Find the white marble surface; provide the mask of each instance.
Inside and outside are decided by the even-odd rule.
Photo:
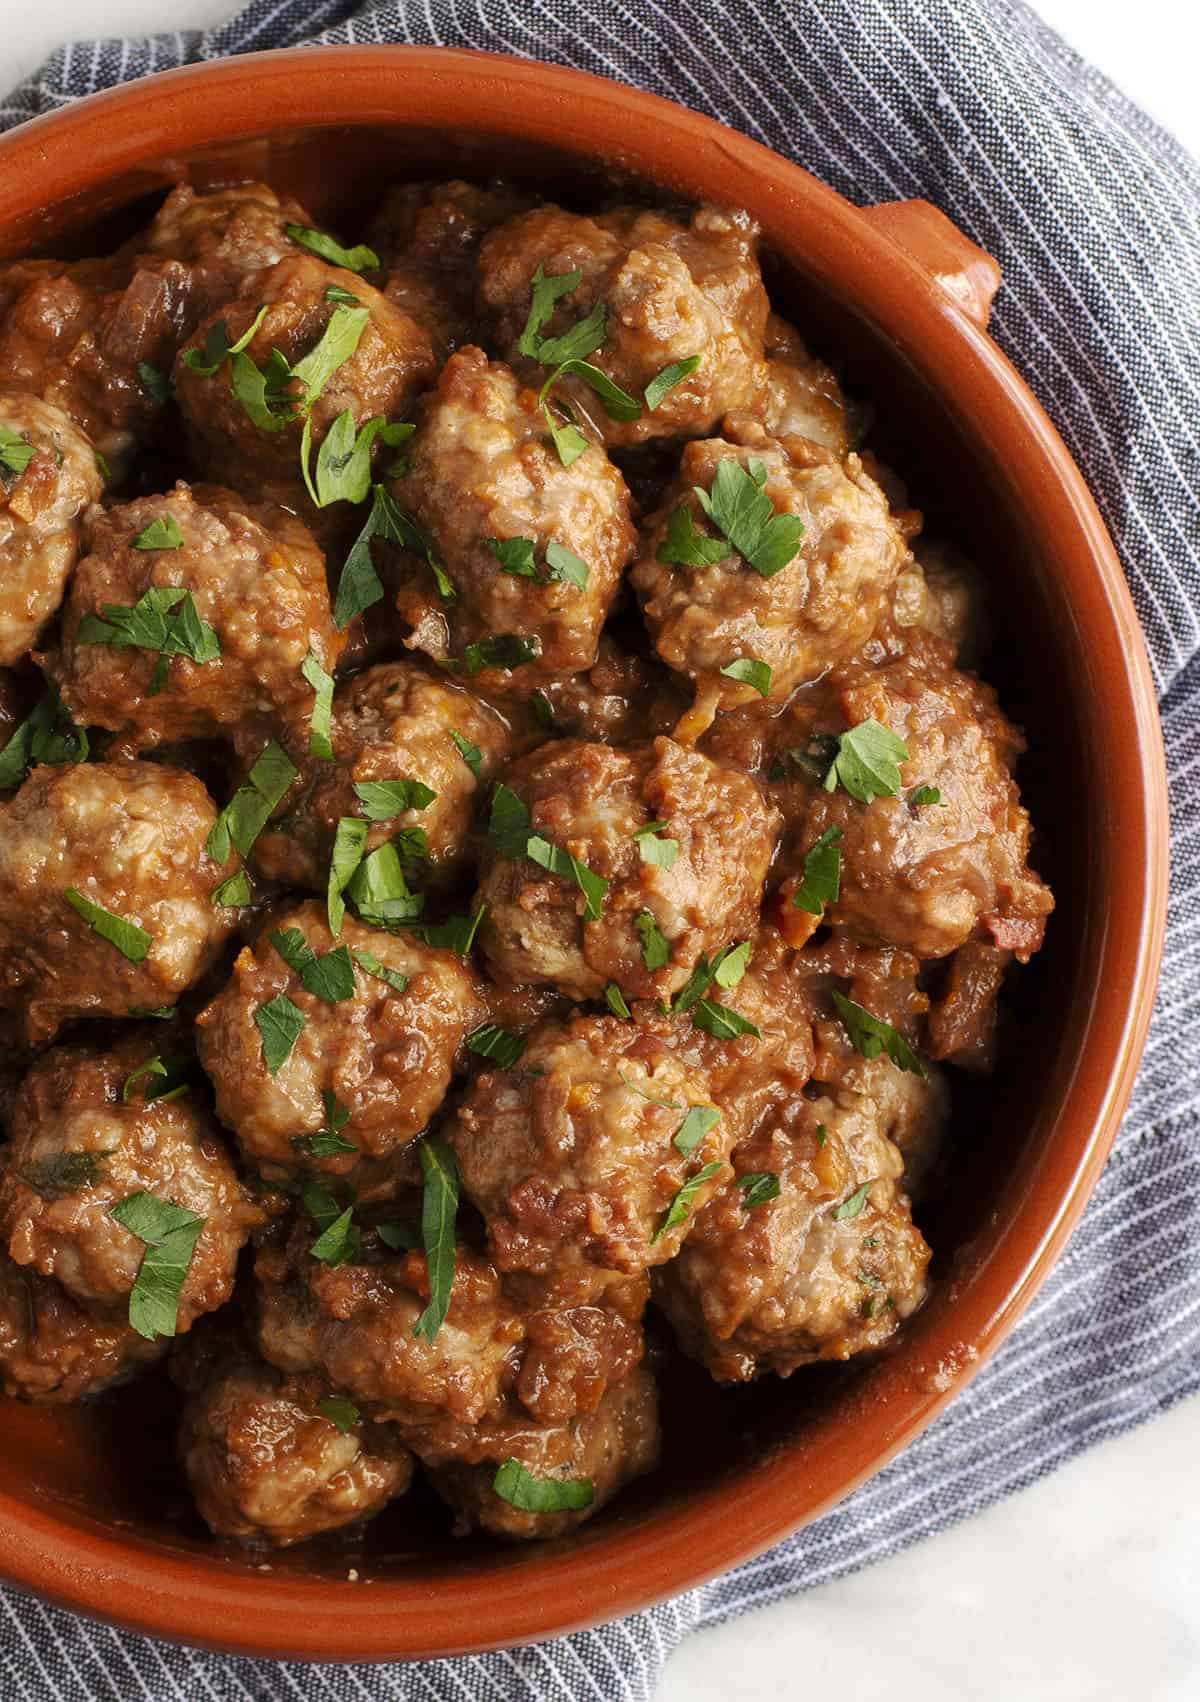
[[[670,1661],[657,1702],[719,1702],[817,1697],[833,1689],[852,1702],[1098,1702],[1195,1702],[1200,1695],[1200,1502],[1191,1463],[1200,1451],[1200,1400],[1137,1432],[1106,1444],[1022,1495],[884,1565],[693,1638]],[[1188,0],[1039,0],[1041,15],[1192,148],[1200,153],[1200,104],[1196,97],[1200,10]],[[237,0],[40,0],[36,7],[6,5],[0,35],[0,85],[10,86],[64,38],[210,25],[233,13]]]

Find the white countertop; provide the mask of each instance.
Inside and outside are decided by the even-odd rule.
[[[1150,1426],[1108,1443],[1023,1494],[889,1562],[691,1639],[672,1657],[656,1702],[728,1702],[732,1699],[810,1698],[834,1689],[848,1702],[1107,1702],[1196,1702],[1200,1687],[1200,1505],[1191,1463],[1200,1451],[1200,1401],[1192,1401]],[[1200,103],[1196,95],[1200,14],[1190,0],[1040,0],[1036,8],[1058,31],[1200,154]],[[210,26],[236,11],[238,0],[41,0],[36,8],[7,6],[0,36],[0,87],[15,83],[65,38]]]

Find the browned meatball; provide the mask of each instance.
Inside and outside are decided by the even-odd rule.
[[[178,1446],[181,1463],[201,1516],[215,1535],[283,1547],[369,1519],[408,1488],[413,1474],[413,1458],[390,1427],[364,1419],[318,1375],[288,1377],[259,1359],[235,1329],[219,1328],[195,1331],[172,1359],[172,1377],[185,1393]]]
[[[493,846],[482,867],[479,895],[490,911],[480,936],[495,978],[550,983],[576,998],[596,998],[612,980],[630,997],[663,997],[681,987],[702,953],[712,954],[753,929],[779,823],[754,782],[667,738],[658,738],[651,745],[622,749],[563,740],[544,745],[509,767],[504,783],[524,804],[532,833],[572,857],[609,885],[597,902],[598,918],[586,919],[586,898],[569,876],[550,871],[509,844],[504,855]]]
[[[778,443],[749,421],[729,422],[726,438],[689,443],[684,449],[678,478],[649,524],[642,553],[631,573],[657,653],[669,666],[692,679],[709,708],[756,702],[756,687],[722,674],[731,664],[749,659],[769,666],[768,696],[778,701],[861,647],[885,610],[889,588],[908,557],[904,541],[890,517],[886,498],[853,454],[843,460],[801,437]],[[719,466],[732,460],[751,477],[763,474],[762,492],[777,516],[796,516],[804,527],[786,564],[765,576],[734,548],[712,565],[692,566],[660,557],[673,551],[667,540],[672,515],[681,510],[707,543],[718,534],[703,514],[694,487],[711,492]]]
[[[768,393],[761,420],[770,436],[777,439],[798,436],[819,444],[842,457],[852,447],[851,430],[846,401],[836,377],[826,364],[812,355],[794,328],[772,313],[767,322]]]
[[[0,807],[0,1005],[19,1011],[28,1043],[44,1042],[68,1018],[86,1015],[126,1015],[170,1004],[211,965],[237,914],[212,902],[212,891],[231,868],[216,864],[203,847],[216,819],[216,810],[199,779],[165,765],[130,762],[37,767],[9,802]]]
[[[513,1539],[543,1539],[561,1535],[590,1518],[627,1483],[657,1467],[660,1443],[656,1386],[650,1370],[640,1366],[608,1390],[596,1410],[567,1422],[541,1427],[533,1426],[517,1415],[482,1427],[457,1459],[431,1468],[430,1478],[437,1491],[456,1511],[456,1532],[462,1535],[479,1528]],[[525,1511],[495,1490],[497,1468],[513,1459],[533,1478],[584,1483],[591,1492],[584,1506],[571,1510],[536,1513]]]
[[[695,1211],[721,1184],[735,1131],[714,1105],[709,1079],[699,1064],[685,1062],[673,1045],[672,1024],[649,1013],[636,1020],[581,1016],[541,1025],[532,1035],[515,1069],[483,1072],[474,1080],[446,1128],[446,1139],[455,1152],[464,1189],[485,1218],[492,1255],[501,1270],[555,1278],[560,1271],[577,1276],[593,1273],[592,1293],[601,1294],[612,1272],[635,1274],[675,1256],[688,1231]],[[700,1177],[687,1209],[671,1209],[681,1189]]]
[[[467,346],[447,361],[408,449],[409,471],[394,487],[399,502],[414,517],[454,587],[453,600],[441,598],[429,567],[418,563],[397,596],[397,608],[415,632],[410,642],[488,682],[501,682],[508,662],[487,659],[488,642],[524,640],[528,666],[511,661],[522,677],[582,670],[595,662],[599,634],[637,541],[625,481],[598,444],[592,443],[566,468],[553,448],[534,392],[522,389],[507,366],[489,361],[481,349]],[[505,564],[497,553],[503,547],[516,554]]]
[[[929,1249],[912,1223],[907,1199],[896,1187],[903,1165],[899,1151],[883,1134],[877,1109],[867,1096],[840,1092],[833,1097],[801,1098],[780,1106],[733,1155],[736,1177],[704,1208],[677,1259],[656,1275],[656,1297],[672,1322],[682,1347],[722,1381],[746,1381],[767,1370],[784,1375],[815,1359],[842,1359],[882,1344],[923,1300]]]
[[[902,659],[879,669],[860,665],[834,676],[811,730],[836,735],[872,719],[903,740],[908,756],[899,760],[900,785],[895,794],[861,802],[841,786],[828,791],[816,774],[794,783],[802,804],[784,866],[797,872],[803,856],[822,835],[837,829],[841,861],[840,894],[828,917],[870,943],[895,945],[924,958],[944,957],[977,933],[1024,960],[1039,947],[1053,898],[1027,861],[1031,829],[1011,772],[1024,740],[999,710],[993,691],[972,676],[944,667],[928,671]]]
[[[169,1345],[168,1339],[147,1340],[127,1323],[124,1309],[85,1308],[66,1294],[58,1283],[19,1266],[0,1251],[0,1386],[5,1394],[38,1403],[71,1404],[125,1379],[141,1364],[163,1357]]]
[[[368,1233],[359,1259],[331,1267],[313,1259],[306,1249],[317,1238],[314,1226],[301,1215],[287,1240],[273,1240],[259,1250],[256,1265],[259,1349],[270,1362],[288,1373],[318,1369],[363,1407],[403,1423],[405,1438],[455,1435],[497,1409],[502,1390],[511,1379],[523,1332],[520,1316],[502,1297],[499,1279],[492,1267],[460,1245],[456,1252],[453,1286],[446,1316],[431,1341],[413,1330],[430,1299],[423,1252],[394,1253]]]
[[[458,180],[442,183],[406,183],[390,190],[369,231],[369,241],[382,260],[386,271],[385,295],[431,333],[438,352],[443,355],[467,339],[474,312],[476,257],[485,233],[529,206],[530,196],[502,185],[484,188]]]
[[[386,802],[366,802],[355,788],[414,779],[436,794],[426,805],[370,822],[366,843],[368,853],[401,831],[421,830],[428,854],[415,864],[421,884],[451,882],[463,872],[478,791],[492,778],[512,741],[503,721],[469,692],[411,662],[378,664],[339,686],[334,695],[331,726],[332,761],[299,756],[300,779],[254,847],[254,863],[266,877],[284,884],[324,890],[327,881],[331,851],[339,819],[387,809]]]
[[[161,205],[144,240],[149,252],[185,263],[192,283],[192,323],[234,297],[244,278],[298,252],[284,228],[288,222],[311,228],[312,221],[301,205],[289,197],[280,198],[268,185],[254,182],[198,194],[189,184],[179,184]]]
[[[0,1235],[14,1261],[55,1279],[76,1299],[115,1307],[129,1295],[141,1264],[145,1244],[111,1215],[112,1208],[142,1190],[204,1219],[178,1299],[177,1329],[184,1332],[196,1317],[223,1305],[231,1296],[239,1251],[263,1215],[248,1199],[212,1117],[185,1097],[147,1100],[157,1078],[135,1074],[156,1057],[160,1037],[143,1030],[125,1038],[107,1053],[70,1045],[50,1050],[31,1068],[14,1097],[4,1173],[0,1177]]]
[[[28,393],[0,392],[0,666],[11,665],[26,655],[59,605],[79,552],[80,515],[101,495],[102,481],[93,448],[61,410]]]
[[[146,366],[164,376],[191,324],[192,277],[188,266],[154,254],[133,260],[125,254],[94,262],[16,261],[0,267],[0,386],[30,392],[61,409],[102,453],[118,475],[135,440],[148,434],[162,410],[161,386],[147,382]]]
[[[594,1411],[610,1384],[621,1381],[642,1358],[644,1343],[640,1322],[651,1290],[648,1272],[629,1279],[605,1280],[601,1295],[594,1296],[594,1273],[582,1267],[572,1272],[559,1268],[552,1280],[521,1275],[507,1280],[505,1292],[523,1313],[525,1336],[513,1392],[529,1414],[542,1424],[557,1424],[577,1414]],[[581,1304],[570,1303],[586,1295]]]
[[[248,1157],[259,1166],[347,1171],[356,1161],[355,1151],[315,1159],[304,1140],[327,1126],[330,1113],[324,1096],[331,1094],[345,1120],[336,1131],[361,1154],[384,1159],[423,1130],[445,1097],[461,1042],[487,1015],[478,981],[464,961],[452,952],[426,946],[413,936],[365,926],[346,917],[337,940],[330,934],[324,905],[309,901],[275,913],[254,944],[237,955],[230,981],[196,1020],[200,1058],[215,1090],[218,1113]],[[311,992],[271,938],[293,937],[294,950],[325,959],[334,953],[347,958],[350,996],[324,997]],[[285,1058],[270,1066],[258,1020],[264,1007],[283,997],[304,1022]]]
[[[414,322],[356,274],[301,255],[245,277],[238,297],[200,325],[188,346],[203,352],[209,331],[219,321],[225,322],[229,344],[235,344],[250,330],[264,304],[268,309],[243,352],[244,358],[270,377],[269,361],[276,350],[293,370],[320,342],[335,313],[368,312],[352,351],[327,377],[308,414],[313,456],[335,419],[348,410],[358,428],[374,417],[402,418],[414,390],[433,378],[433,357],[427,338]],[[175,367],[175,387],[195,457],[207,477],[237,487],[262,489],[308,516],[313,510],[303,483],[300,461],[304,394],[301,380],[285,381],[274,395],[276,430],[256,424],[231,387],[231,359],[225,359],[211,376],[195,370],[181,356]],[[332,289],[354,296],[356,307],[328,295]]]
[[[480,299],[493,316],[501,348],[515,362],[531,304],[532,282],[539,266],[546,278],[580,271],[582,280],[562,297],[540,331],[542,338],[559,336],[602,302],[606,313],[603,341],[587,358],[641,405],[646,386],[665,368],[699,356],[699,366],[682,378],[652,410],[645,405],[637,418],[626,422],[611,419],[592,390],[578,377],[561,377],[554,388],[610,444],[631,445],[655,438],[710,432],[724,414],[753,409],[765,395],[764,330],[769,309],[755,253],[757,230],[746,217],[701,207],[687,227],[662,212],[625,208],[593,219],[547,204],[513,219],[485,238],[479,260]],[[540,383],[548,370],[526,360],[522,372]]]
[[[308,716],[314,700],[313,688],[300,671],[310,653],[330,673],[345,642],[332,623],[323,556],[305,525],[273,503],[252,503],[226,489],[180,483],[168,494],[142,497],[106,511],[94,510],[85,528],[84,548],[65,611],[61,648],[52,665],[64,701],[79,722],[124,731],[135,746],[146,747],[164,740],[206,737],[246,721]],[[191,649],[156,650],[105,641],[115,630],[109,608],[130,609],[155,591],[170,587],[188,594],[160,617],[166,624],[191,607],[209,634],[207,643]],[[179,544],[148,545],[148,538],[180,538]]]

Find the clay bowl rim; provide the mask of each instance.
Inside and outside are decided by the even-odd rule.
[[[226,1569],[37,1500],[0,1494],[0,1576],[63,1606],[167,1639],[252,1655],[355,1661],[436,1656],[504,1647],[609,1620],[691,1587],[759,1553],[840,1500],[924,1429],[1007,1334],[1060,1253],[1100,1173],[1127,1101],[1149,1020],[1165,922],[1167,833],[1165,773],[1155,698],[1143,642],[1121,569],[1090,494],[1053,426],[1010,363],[921,266],[830,188],[758,144],[680,106],[617,83],[532,60],[428,47],[325,47],[244,56],[155,75],[52,113],[0,138],[0,230],[18,230],[23,244],[41,209],[80,199],[131,167],[185,157],[207,145],[313,128],[403,124],[457,128],[570,150],[668,187],[755,211],[775,249],[860,312],[945,397],[970,397],[959,418],[978,453],[1004,459],[1045,555],[1067,579],[1064,600],[1087,648],[1097,737],[1107,737],[1108,819],[1088,823],[1103,922],[1093,924],[1087,1019],[1035,1177],[1006,1220],[990,1226],[974,1270],[919,1345],[921,1364],[945,1375],[917,1378],[913,1346],[902,1347],[870,1371],[872,1434],[811,1434],[677,1504],[565,1547],[522,1553],[519,1564],[473,1568],[429,1582],[339,1580]]]

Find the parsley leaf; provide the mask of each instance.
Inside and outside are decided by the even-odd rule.
[[[480,747],[470,742],[460,733],[454,729],[450,729],[450,736],[468,768],[478,781],[481,777],[482,753]]]
[[[334,683],[332,676],[325,670],[318,657],[310,650],[303,660],[300,671],[303,678],[314,689],[315,699],[310,721],[309,754],[322,760],[332,760],[334,754],[331,740],[332,706]]]
[[[677,1227],[686,1220],[690,1213],[692,1202],[701,1187],[722,1169],[722,1161],[712,1161],[685,1182],[677,1192],[651,1241],[652,1246],[671,1230]]]
[[[832,999],[855,1049],[868,1060],[885,1053],[900,1070],[925,1078],[928,1074],[920,1058],[893,1026],[877,1018],[860,1005],[834,989]]]
[[[744,467],[735,457],[727,457],[718,464],[710,493],[697,486],[692,488],[706,514],[747,562],[765,579],[781,571],[796,555],[805,526],[796,516],[777,514],[762,488],[767,473],[763,462],[752,457]]]
[[[553,539],[547,543],[544,550],[545,570],[544,575],[538,568],[535,557],[535,542],[522,536],[502,539],[492,537],[484,540],[486,546],[499,563],[502,570],[518,577],[528,578],[544,584],[553,581],[569,583],[579,589],[586,589],[591,571],[582,559]]]
[[[42,698],[0,751],[0,791],[18,786],[34,764],[78,763],[85,760],[89,752],[87,732],[73,724],[53,687],[48,686]]]
[[[353,954],[356,962],[366,973],[383,982],[396,993],[403,993],[408,985],[408,978],[384,964],[368,951],[356,949]]]
[[[832,1210],[831,1215],[836,1222],[854,1219],[860,1214],[867,1199],[872,1182],[868,1180],[857,1188],[853,1193]]]
[[[546,545],[545,558],[550,580],[567,583],[582,591],[588,587],[590,572],[586,562],[552,538]]]
[[[15,1173],[27,1186],[42,1197],[54,1197],[95,1186],[105,1174],[103,1160],[112,1155],[116,1148],[90,1151],[67,1150],[45,1155]]]
[[[223,319],[210,326],[206,334],[204,350],[189,348],[180,356],[182,364],[202,377],[212,377],[228,357],[242,352],[253,339],[269,309],[264,303],[258,310],[247,330],[233,343],[229,343],[227,322]]]
[[[686,1156],[690,1154],[712,1128],[719,1122],[721,1113],[716,1107],[701,1105],[691,1107],[673,1138],[672,1143],[679,1152]]]
[[[343,1138],[340,1132],[349,1120],[350,1114],[348,1109],[340,1104],[335,1095],[329,1090],[322,1090],[322,1098],[325,1114],[325,1122],[321,1129],[311,1135],[295,1136],[291,1138],[291,1146],[314,1157],[326,1157],[348,1152],[357,1152],[357,1147]]]
[[[261,1035],[263,1060],[271,1076],[277,1075],[299,1036],[306,1026],[306,1018],[290,999],[281,994],[260,1006],[255,1013],[254,1022]]]
[[[187,1084],[178,1080],[181,1070],[180,1060],[174,1060],[170,1068],[158,1054],[147,1059],[123,1080],[120,1098],[126,1104],[131,1098],[133,1089],[140,1080],[145,1080],[147,1084],[143,1091],[143,1100],[147,1103],[181,1098],[187,1093]]]
[[[617,982],[611,981],[606,984],[604,991],[604,997],[607,1007],[615,1016],[625,1019],[631,1018],[631,1010]]]
[[[588,439],[578,427],[571,412],[559,398],[550,397],[542,403],[542,409],[559,461],[564,468],[569,468],[589,447]]]
[[[659,867],[668,870],[673,867],[679,853],[680,845],[678,839],[659,837],[659,830],[670,825],[665,821],[653,821],[634,831],[633,836],[638,843],[640,857],[643,864]]]
[[[310,496],[319,508],[341,500],[357,505],[365,500],[371,488],[371,450],[376,438],[393,447],[404,441],[415,431],[415,425],[403,422],[389,423],[384,415],[373,416],[358,430],[352,410],[346,409],[333,421],[318,449],[314,476],[311,472],[311,417],[306,421],[301,446],[301,467]]]
[[[941,793],[939,788],[923,785],[910,791],[908,801],[913,807],[927,807],[941,803]]]
[[[353,356],[370,319],[369,309],[362,307],[352,307],[337,303],[316,344],[291,370],[291,377],[305,385],[302,405],[306,412],[310,410],[333,374]]]
[[[805,855],[802,882],[793,894],[791,902],[794,907],[814,915],[822,915],[825,905],[837,902],[840,891],[841,854],[837,846],[843,836],[841,828],[833,826],[824,831]]]
[[[531,302],[526,324],[518,341],[518,352],[529,358],[538,358],[538,350],[543,340],[538,333],[550,318],[559,299],[574,290],[582,280],[582,272],[577,270],[547,277],[540,262],[531,281]]]
[[[339,937],[345,912],[345,905],[342,894],[361,863],[369,831],[367,822],[360,818],[339,818],[335,834],[327,883],[327,913],[330,930],[335,938]]]
[[[428,542],[409,518],[397,505],[381,484],[371,486],[372,506],[364,524],[344,563],[334,602],[334,621],[339,630],[345,628],[355,616],[383,598],[384,591],[373,561],[370,547],[372,538],[379,537],[422,556],[433,571],[442,599],[451,601],[455,595],[454,588],[434,556]]]
[[[176,520],[170,513],[166,512],[152,520],[132,541],[132,548],[144,551],[160,551],[180,548],[184,541],[182,532]]]
[[[499,1466],[492,1481],[492,1489],[500,1498],[521,1511],[537,1514],[545,1514],[581,1510],[591,1505],[594,1498],[594,1488],[591,1478],[566,1479],[534,1476],[517,1459],[509,1457]]]
[[[503,539],[489,537],[484,540],[486,547],[496,559],[503,570],[515,576],[533,578],[538,577],[535,559],[535,546],[533,540],[523,537],[512,537]]]
[[[719,669],[719,673],[726,678],[749,685],[765,699],[769,695],[772,677],[772,670],[770,666],[758,659],[743,657],[735,660]]]
[[[215,630],[200,618],[190,591],[178,586],[150,587],[132,606],[103,605],[103,618],[93,614],[84,615],[77,628],[76,642],[81,645],[106,645],[116,648],[139,648],[157,652],[166,657],[184,655],[199,666],[217,660],[220,654],[220,643]],[[151,525],[141,536],[145,537],[154,529]]]
[[[168,375],[153,365],[140,359],[136,364],[136,371],[143,391],[155,405],[162,406],[168,401],[171,393],[171,383]]]
[[[656,410],[668,394],[686,377],[696,370],[700,364],[701,356],[697,354],[664,367],[647,385],[643,391],[646,407],[650,412]]]
[[[170,1202],[161,1200],[143,1190],[131,1195],[111,1208],[109,1215],[146,1245],[128,1301],[128,1320],[132,1328],[146,1339],[175,1336],[180,1293],[189,1270],[196,1243],[206,1220]]]
[[[284,232],[292,241],[314,253],[320,258],[337,267],[357,273],[379,269],[381,265],[380,257],[368,245],[360,244],[347,250],[333,238],[317,230],[294,223],[284,223]]]
[[[323,1228],[309,1249],[310,1256],[333,1268],[358,1257],[361,1247],[361,1237],[353,1221],[353,1206],[347,1206]]]
[[[438,924],[423,924],[414,930],[427,945],[439,949],[447,949],[465,958],[470,951],[488,908],[484,905],[473,915],[455,915]]]
[[[544,384],[538,398],[539,405],[543,403],[548,390],[562,375],[576,376],[597,395],[608,416],[617,421],[627,422],[641,417],[643,410],[640,403],[611,379],[601,368],[583,359],[569,357],[557,365]]]
[[[244,858],[297,776],[298,771],[280,746],[271,739],[254,763],[246,780],[219,814],[205,842],[205,850],[219,864],[225,863],[234,847]]]
[[[338,1002],[354,996],[353,971],[348,947],[343,945],[319,957],[308,944],[301,930],[295,927],[282,930],[272,930],[268,935],[270,942],[289,968],[299,976],[307,992],[326,1002]]]
[[[358,1424],[360,1417],[359,1410],[352,1401],[344,1397],[328,1396],[318,1401],[316,1410],[333,1425],[343,1435],[348,1433]]]
[[[663,564],[676,564],[696,568],[711,566],[724,559],[729,553],[729,547],[724,539],[712,538],[695,527],[692,510],[684,504],[672,511],[668,517],[665,536],[656,549],[656,559]]]
[[[533,861],[548,871],[573,882],[583,894],[585,901],[583,920],[599,920],[609,884],[608,880],[596,874],[570,853],[552,844],[541,836],[534,834],[528,840],[525,854]]]
[[[104,909],[87,898],[74,887],[67,887],[65,894],[67,901],[95,933],[116,947],[127,960],[138,964],[145,960],[154,936],[139,926]]]
[[[495,634],[481,641],[467,644],[461,665],[470,677],[490,667],[511,671],[538,658],[543,650],[540,638],[509,634]],[[450,666],[459,666],[451,661]]]
[[[35,447],[17,434],[13,433],[6,428],[0,426],[0,466],[10,473],[20,475],[25,471],[36,452]]]
[[[712,962],[712,980],[723,989],[728,990],[738,985],[743,978],[750,959],[752,943],[748,940],[740,943],[728,946],[719,951]]]
[[[273,350],[262,370],[243,350],[237,350],[230,353],[230,384],[232,392],[253,424],[264,431],[278,432],[299,415],[300,404],[292,388],[292,373],[287,361],[279,351]]]
[[[739,1177],[737,1185],[743,1194],[743,1208],[749,1211],[778,1197],[781,1191],[778,1175],[770,1172],[750,1172]]]
[[[450,1303],[455,1269],[455,1228],[459,1189],[458,1175],[453,1153],[439,1137],[428,1134],[421,1143],[419,1153],[423,1176],[422,1235],[430,1293],[429,1302],[414,1326],[413,1333],[432,1343],[444,1320]]]
[[[352,788],[363,806],[363,813],[370,821],[384,821],[409,811],[418,811],[424,809],[437,798],[437,793],[421,782],[410,778],[378,782],[356,782]]]
[[[746,1033],[761,1038],[759,1029],[751,1022],[732,1009],[717,1002],[702,998],[693,1008],[692,1018],[694,1026],[721,1040],[730,1040]]]
[[[644,909],[634,917],[633,925],[640,939],[643,962],[647,970],[653,972],[665,966],[670,961],[670,946],[653,913]]]
[[[240,869],[215,887],[210,896],[210,903],[223,907],[238,907],[250,904],[253,898],[253,888],[249,877],[245,869]]]
[[[487,838],[489,846],[501,856],[510,859],[517,859],[525,855],[531,829],[531,819],[528,809],[518,794],[505,783],[497,783],[494,787],[491,802]]]
[[[595,303],[587,315],[561,335],[550,339],[537,338],[537,346],[533,356],[541,365],[559,367],[578,361],[599,349],[605,340],[607,321],[607,306],[602,300]]]
[[[385,926],[413,919],[421,914],[424,904],[424,895],[410,891],[395,841],[387,841],[375,849],[360,862],[349,879],[345,890],[362,920],[375,925]]]
[[[839,783],[859,802],[867,803],[877,796],[895,796],[899,789],[901,778],[897,763],[908,759],[909,754],[906,744],[888,728],[871,717],[837,736],[837,749],[823,782],[825,791],[833,792]]]
[[[422,1241],[419,1226],[406,1220],[376,1224],[376,1233],[383,1244],[393,1250],[409,1250],[421,1247]]]
[[[494,1060],[501,1068],[509,1068],[519,1059],[525,1048],[527,1036],[514,1033],[498,1025],[483,1024],[466,1037],[466,1047],[477,1055]]]

